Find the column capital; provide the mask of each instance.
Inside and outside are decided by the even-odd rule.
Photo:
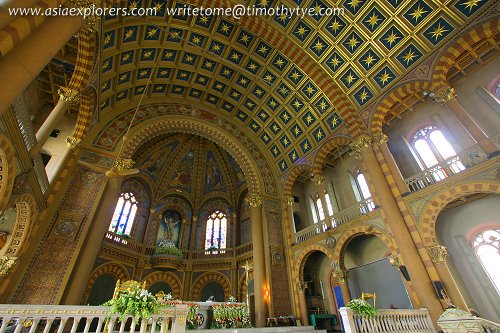
[[[308,285],[308,283],[302,280],[298,280],[296,283],[297,289],[300,290],[298,291],[302,293],[304,292]]]
[[[312,179],[311,179],[317,186],[322,185],[325,181],[325,177],[324,177],[321,175],[314,175]]]
[[[333,277],[339,282],[337,283],[343,284],[347,283],[347,279],[348,275],[346,271],[345,270],[337,269],[332,272]]]
[[[18,258],[16,257],[15,257],[4,256],[0,258],[0,276],[6,276],[18,262]]]
[[[87,32],[94,33],[97,29],[100,18],[96,13],[95,8],[96,4],[90,0],[66,0],[66,5],[71,8],[76,8],[80,10],[84,10],[86,14],[83,21],[82,30]]]
[[[68,136],[66,139],[66,144],[69,149],[73,150],[77,148],[80,144],[81,143],[81,139],[76,138],[72,136]]]
[[[431,258],[431,259],[433,263],[437,263],[444,262],[448,254],[447,248],[444,246],[440,245],[436,245],[436,246],[429,247],[426,249]]]
[[[457,97],[457,95],[453,87],[449,87],[445,86],[440,89],[436,92],[434,94],[434,98],[433,96],[434,101],[435,101],[439,103],[444,104]]]
[[[365,134],[364,134],[359,137],[351,142],[350,146],[352,150],[352,154],[355,158],[359,159],[361,155],[362,151],[363,151],[371,147],[372,143],[372,138],[371,138]]]
[[[74,104],[78,103],[80,98],[80,93],[71,89],[64,87],[60,87],[58,90],[58,94],[61,100]]]
[[[372,143],[374,144],[378,144],[376,145],[380,146],[384,144],[387,143],[388,139],[388,136],[383,133],[375,133],[372,137]]]
[[[258,207],[262,205],[262,200],[260,196],[256,194],[249,194],[248,198],[247,200],[251,208],[252,207]]]
[[[127,158],[117,157],[113,165],[112,169],[113,169],[117,171],[122,171],[130,169],[132,169],[135,163],[136,162],[131,159]]]
[[[402,266],[402,262],[400,256],[398,255],[394,255],[389,258],[389,261],[392,266],[398,267]]]
[[[284,199],[284,203],[287,205],[293,205],[294,201],[294,199],[291,195],[290,197],[285,197]]]

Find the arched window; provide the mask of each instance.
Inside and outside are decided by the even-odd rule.
[[[417,153],[418,161],[419,165],[422,170],[437,166],[431,170],[435,181],[441,180],[452,174],[457,173],[465,169],[464,165],[459,161],[458,157],[454,158],[451,157],[456,156],[456,152],[440,130],[433,126],[426,126],[415,133],[412,139],[412,144]],[[443,166],[442,162],[446,160],[448,160]],[[438,167],[437,165],[441,163]]]
[[[220,211],[216,211],[210,215],[207,221],[206,227],[205,250],[205,254],[210,254],[225,253],[226,246],[227,232],[227,219],[226,214]]]
[[[498,264],[500,261],[500,229],[487,229],[479,233],[473,240],[472,245],[475,253],[496,289],[499,294],[500,292],[500,265]]]
[[[326,218],[325,217],[323,206],[321,200],[321,199],[318,194],[318,197],[316,199],[316,205],[320,221],[322,221]]]
[[[130,234],[138,208],[138,204],[134,194],[129,192],[125,192],[120,195],[108,230],[116,234],[121,235],[130,235]]]
[[[351,176],[351,180],[354,193],[356,198],[358,202],[361,202],[367,200],[366,204],[361,205],[360,208],[363,213],[366,213],[373,210],[375,207],[373,201],[369,200],[372,196],[370,191],[365,177],[361,170],[357,169],[357,170],[354,176]]]

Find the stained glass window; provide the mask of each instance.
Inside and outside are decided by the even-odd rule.
[[[481,231],[474,239],[473,244],[472,244],[476,255],[479,259],[483,267],[499,294],[500,292],[500,265],[497,264],[500,263],[500,229],[490,229]]]
[[[220,211],[216,211],[210,215],[207,221],[206,227],[205,252],[207,254],[212,254],[225,253],[226,246],[227,232],[227,218],[225,214]]]
[[[108,230],[119,235],[130,235],[133,224],[137,211],[138,206],[137,201],[135,197],[132,193],[127,192],[121,194],[118,200],[111,222]]]

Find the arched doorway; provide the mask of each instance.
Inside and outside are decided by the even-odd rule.
[[[363,291],[364,292],[376,294],[376,307],[385,309],[394,308],[406,309],[411,307],[411,302],[399,271],[397,267],[392,266],[389,261],[390,255],[390,251],[386,244],[377,236],[364,234],[356,236],[347,245],[344,254],[344,263],[347,271],[349,290],[352,298],[360,298]]]

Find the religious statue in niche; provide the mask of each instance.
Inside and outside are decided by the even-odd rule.
[[[157,246],[159,247],[171,245],[173,244],[176,247],[178,247],[180,229],[182,217],[178,211],[174,210],[166,210],[161,217],[158,231],[157,240]]]

